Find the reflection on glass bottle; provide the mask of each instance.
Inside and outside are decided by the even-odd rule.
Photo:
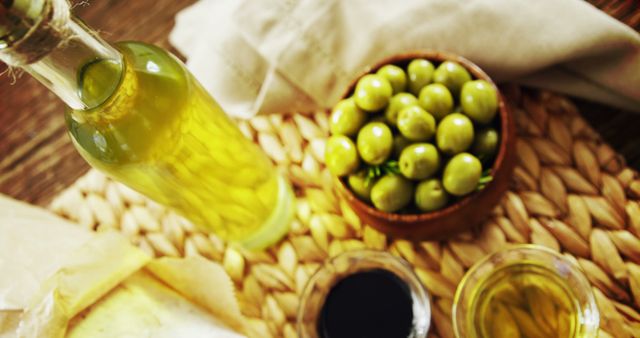
[[[250,248],[262,248],[274,243],[286,233],[293,213],[293,196],[290,188],[260,148],[245,138],[217,104],[178,60],[163,49],[138,42],[117,43],[115,49],[102,41],[74,19],[65,21],[66,38],[36,61],[19,65],[50,88],[67,103],[66,123],[74,144],[82,156],[93,166],[162,204],[170,206],[204,229]],[[35,11],[24,11],[3,4],[5,18],[0,23],[6,32],[10,26],[6,16],[24,16]],[[7,62],[15,53],[9,41],[7,48],[0,48],[0,58]],[[52,1],[46,1],[40,16],[48,10],[59,11],[61,6],[46,7]],[[14,6],[29,1],[15,1]],[[29,35],[21,39],[29,42]]]

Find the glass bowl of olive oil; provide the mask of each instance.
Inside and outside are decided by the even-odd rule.
[[[453,326],[457,338],[500,338],[504,337],[517,338],[597,338],[599,323],[599,313],[590,284],[577,265],[557,252],[537,245],[516,245],[495,253],[484,258],[469,270],[459,285],[455,296],[453,310]]]

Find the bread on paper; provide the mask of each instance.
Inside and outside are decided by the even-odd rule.
[[[241,338],[244,331],[243,319],[234,295],[233,284],[220,265],[199,257],[182,259],[176,258],[153,259],[129,243],[127,239],[115,232],[95,233],[64,220],[46,211],[0,195],[0,338],[19,337],[57,338],[68,337],[78,338],[123,337],[191,337]]]

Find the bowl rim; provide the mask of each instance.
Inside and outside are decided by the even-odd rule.
[[[367,68],[355,78],[341,97],[341,99],[349,97],[358,81],[362,76],[373,73],[383,66],[389,64],[397,64],[415,59],[422,58],[440,63],[447,61],[455,61],[467,69],[475,80],[484,80],[490,83],[496,90],[498,94],[498,113],[501,131],[500,144],[490,171],[491,176],[496,177],[497,170],[502,168],[505,161],[508,145],[515,135],[503,136],[509,134],[513,134],[513,130],[506,130],[514,126],[508,123],[510,111],[505,99],[497,86],[490,76],[474,63],[467,59],[451,52],[428,49],[405,52],[387,57]],[[495,182],[489,182],[483,189],[465,196],[454,203],[442,209],[424,213],[408,214],[390,213],[379,210],[355,196],[344,181],[345,177],[339,177],[334,175],[342,192],[348,200],[374,217],[394,222],[394,226],[405,227],[417,222],[425,222],[442,218],[455,213],[459,210],[468,206],[483,196]]]

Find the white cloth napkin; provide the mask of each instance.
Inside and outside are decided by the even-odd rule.
[[[336,103],[350,82],[370,65],[390,55],[423,49],[445,50],[464,56],[477,64],[498,82],[510,81],[559,91],[635,111],[640,111],[640,34],[582,0],[324,0],[265,0],[261,1],[237,0],[201,0],[177,15],[175,28],[170,36],[171,43],[188,58],[188,67],[229,114],[238,117],[248,117],[258,113],[274,113],[305,111],[330,107]]]

